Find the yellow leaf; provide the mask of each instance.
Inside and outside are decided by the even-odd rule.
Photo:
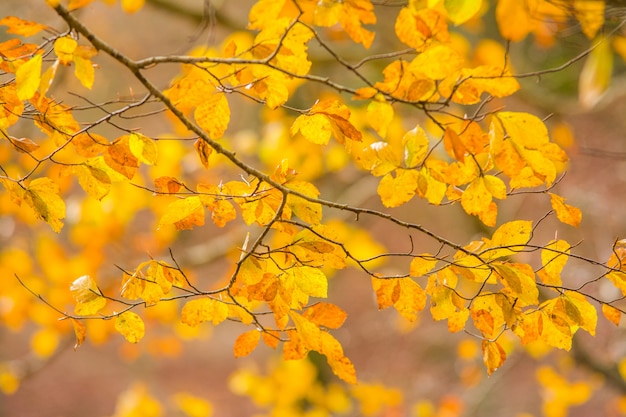
[[[322,217],[322,207],[320,203],[311,202],[293,194],[289,194],[287,197],[287,205],[293,212],[297,216],[302,220],[310,224],[316,225],[321,223]],[[290,189],[312,198],[317,198],[321,192],[311,183],[303,181],[290,181],[285,185]]]
[[[435,257],[428,253],[424,253],[416,256],[411,260],[410,267],[410,276],[415,277],[420,277],[431,271],[435,266],[438,261]]]
[[[492,200],[492,196],[487,188],[483,177],[478,177],[470,183],[468,187],[464,191],[461,198],[461,204],[466,213],[473,215],[478,215],[488,210]]]
[[[541,256],[543,268],[539,272],[538,274],[544,284],[558,286],[562,286],[561,273],[569,258],[568,256],[570,252],[571,247],[565,240],[553,240],[544,247],[541,252]]]
[[[66,65],[70,64],[73,60],[75,51],[78,46],[78,42],[70,36],[65,36],[56,39],[54,43],[54,50],[61,64]]]
[[[77,165],[72,168],[73,173],[77,176],[80,185],[88,195],[101,201],[109,192],[111,187],[111,180],[107,173],[104,170],[84,164],[86,165]]]
[[[61,220],[65,218],[65,204],[59,195],[59,190],[57,184],[53,182],[50,178],[42,177],[31,181],[24,195],[24,200],[34,211],[37,217],[47,222],[54,231],[58,233],[64,225]]]
[[[322,331],[313,323],[301,315],[294,311],[290,311],[289,316],[293,321],[297,330],[297,333],[304,348],[308,350],[313,350],[321,353],[322,345]]]
[[[574,291],[566,291],[562,297],[565,304],[566,311],[572,316],[576,317],[576,325],[589,333],[590,335],[595,336],[597,324],[597,310],[587,299],[584,295]]]
[[[131,152],[139,161],[149,165],[153,165],[156,164],[158,151],[155,142],[151,139],[140,133],[131,133],[129,136],[129,147]]]
[[[498,199],[506,199],[507,195],[506,185],[500,178],[490,175],[484,175],[483,178],[486,187],[490,194],[494,197]]]
[[[203,166],[207,169],[209,168],[209,158],[212,152],[213,152],[213,148],[203,139],[199,138],[194,143],[194,147]]]
[[[76,302],[75,313],[79,315],[91,315],[95,314],[103,308],[106,304],[106,300],[102,295],[94,280],[88,275],[84,275],[74,280],[70,287],[70,290]]]
[[[566,204],[564,198],[552,193],[548,193],[550,196],[552,208],[555,210],[558,219],[563,223],[576,227],[579,225],[582,219],[582,214],[581,210],[576,207]]]
[[[386,137],[388,128],[392,121],[394,116],[394,111],[391,104],[387,103],[382,97],[372,101],[368,104],[367,111],[367,119],[370,124],[382,139]]]
[[[421,127],[417,126],[415,128],[405,133],[402,140],[405,150],[404,154],[405,156],[405,165],[409,168],[413,168],[422,164],[429,150],[429,141],[424,131]]]
[[[430,46],[417,56],[409,65],[409,71],[419,79],[425,78],[429,80],[442,80],[447,77],[452,75],[463,67],[464,63],[463,57],[451,46],[444,44],[436,44]]]
[[[416,170],[396,169],[394,177],[391,173],[385,175],[381,180],[378,186],[377,191],[383,204],[387,207],[397,207],[411,200],[415,195],[417,189],[419,174]]]
[[[199,196],[193,196],[182,199],[178,199],[168,205],[158,224],[158,228],[167,225],[176,224],[178,229],[192,228],[195,225],[200,225],[204,224],[204,207]]]
[[[72,323],[76,339],[76,342],[74,346],[74,350],[81,346],[84,341],[86,337],[86,328],[82,321],[72,318],[70,318],[71,323]]]
[[[459,311],[453,312],[448,318],[448,323],[447,321],[448,328],[449,333],[455,333],[464,330],[467,321],[469,317],[470,313],[469,309],[466,308]]]
[[[228,306],[222,302],[204,296],[203,298],[191,300],[184,305],[182,310],[181,317],[182,322],[192,327],[194,327],[206,321],[211,321],[213,325],[217,325],[224,321],[228,316]]]
[[[621,319],[621,311],[614,307],[608,304],[603,303],[602,306],[602,312],[606,319],[617,326],[619,326]]]
[[[457,308],[453,302],[452,298],[453,296],[453,290],[445,286],[438,286],[429,291],[431,303],[430,310],[433,320],[442,320],[451,317],[457,310]]]
[[[434,38],[442,42],[446,42],[449,38],[448,30],[445,18],[441,14],[434,10],[428,8],[416,10],[410,7],[405,7],[401,9],[395,23],[395,32],[399,40],[405,44],[420,51],[424,49]]]
[[[143,6],[145,2],[145,0],[121,0],[121,5],[123,10],[127,13],[134,13],[140,10]]]
[[[178,393],[173,396],[174,401],[179,409],[184,412],[187,417],[211,417],[213,414],[213,406],[208,401],[191,395],[187,393]]]
[[[522,247],[527,244],[530,239],[532,230],[532,221],[515,220],[501,225],[494,233],[491,240],[487,241],[487,246],[482,249],[481,256],[486,255],[486,259],[493,260],[501,257],[510,256],[521,251]]]
[[[218,139],[222,137],[228,126],[231,114],[229,105],[224,93],[214,93],[202,102],[194,111],[194,117],[199,126],[208,133],[211,139]]]
[[[444,0],[444,6],[448,14],[450,20],[457,25],[461,24],[472,18],[481,8],[482,0]]]
[[[446,194],[447,187],[446,184],[434,178],[429,168],[423,167],[419,172],[418,187],[417,191],[421,198],[425,198],[431,204],[439,205]]]
[[[42,58],[42,54],[37,54],[27,61],[20,65],[16,72],[15,81],[17,89],[17,97],[21,100],[27,100],[32,98],[36,93],[41,81]]]
[[[316,325],[320,327],[324,327],[334,329],[341,327],[347,317],[347,313],[336,305],[324,302],[320,302],[313,305],[304,312],[303,316]]]
[[[257,346],[260,340],[260,331],[256,330],[251,330],[240,335],[237,338],[234,345],[234,357],[242,357],[247,356],[252,353]]]
[[[326,298],[327,296],[328,284],[328,280],[325,274],[320,269],[307,266],[302,266],[300,267],[294,267],[287,270],[287,274],[292,277],[296,286],[306,295],[315,297]]]
[[[0,21],[0,25],[9,27],[8,28],[5,33],[20,35],[26,37],[30,37],[47,28],[47,26],[34,22],[26,20],[13,16],[4,16]]]
[[[503,348],[497,342],[493,341],[483,340],[482,345],[483,357],[483,361],[487,369],[488,375],[490,375],[502,365],[506,359],[506,354]]]
[[[295,120],[291,127],[291,134],[294,135],[299,131],[306,139],[313,143],[321,145],[327,144],[331,136],[332,132],[331,124],[327,117],[321,114],[314,114],[310,115],[301,115]]]
[[[504,263],[494,263],[493,266],[499,277],[503,280],[505,284],[513,293],[515,297],[522,301],[521,306],[537,305],[539,292],[536,284],[534,272],[530,266],[526,264]]]
[[[541,321],[541,339],[550,346],[568,351],[571,349],[573,332],[572,327],[577,325],[580,319],[580,314],[570,305],[569,312],[566,308],[566,306],[561,297],[544,302],[540,307]]]
[[[418,318],[418,313],[424,309],[426,304],[426,295],[423,289],[414,281],[410,278],[401,278],[398,283],[400,291],[398,299],[394,304],[394,308],[398,311],[398,313],[409,321],[413,322]]]
[[[130,311],[127,311],[118,315],[115,321],[115,330],[119,332],[128,342],[137,343],[144,337],[145,330],[145,326],[143,321],[137,314]]]
[[[610,40],[605,37],[601,37],[596,42],[594,47],[586,58],[579,76],[578,93],[580,103],[586,108],[592,108],[600,101],[610,84],[613,71],[613,52]]]
[[[604,24],[605,6],[605,2],[592,2],[581,0],[574,0],[572,5],[574,10],[574,14],[576,18],[580,23],[582,32],[590,39],[594,38],[598,30],[602,28]]]

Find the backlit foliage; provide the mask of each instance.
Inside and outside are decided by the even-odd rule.
[[[286,361],[272,367],[267,377],[247,370],[236,373],[230,381],[233,392],[247,396],[274,415],[304,415],[303,401],[319,415],[375,415],[402,407],[402,394],[394,388],[363,382],[335,332],[351,319],[341,305],[332,301],[332,277],[349,266],[369,283],[379,309],[392,308],[410,323],[428,317],[445,322],[450,333],[465,332],[476,340],[475,353],[461,350],[468,360],[481,357],[486,373],[492,376],[520,346],[541,345],[569,351],[579,329],[595,336],[599,316],[618,326],[623,311],[622,297],[600,296],[593,286],[607,281],[626,296],[626,241],[616,241],[609,259],[592,260],[576,253],[577,242],[536,237],[546,217],[557,218],[563,228],[579,226],[583,214],[557,191],[568,164],[567,152],[553,140],[543,116],[506,108],[503,100],[521,90],[520,80],[541,74],[519,74],[513,68],[506,51],[532,34],[539,45],[553,44],[554,29],[578,19],[583,33],[594,42],[580,77],[581,103],[592,106],[609,85],[614,51],[625,56],[622,37],[599,33],[604,24],[604,1],[480,0],[411,1],[393,5],[367,0],[259,0],[248,12],[249,27],[231,33],[221,44],[195,48],[187,54],[133,57],[82,23],[78,12],[92,1],[45,1],[65,23],[58,28],[8,15],[0,21],[11,37],[0,45],[2,80],[0,87],[0,210],[18,230],[30,230],[31,242],[20,241],[0,251],[2,325],[17,330],[32,320],[39,329],[32,338],[32,349],[39,357],[51,357],[64,334],[74,331],[76,349],[88,339],[100,344],[118,333],[130,343],[140,343],[159,322],[179,336],[206,326],[233,326],[239,334],[232,341],[234,357],[250,356],[261,344],[280,351]],[[225,264],[220,277],[202,277],[187,256],[171,249],[190,231],[203,228],[213,233],[234,229],[219,260]],[[547,391],[543,411],[546,416],[560,416],[592,395],[594,386],[570,382],[550,367],[537,370],[537,383]],[[481,225],[484,235],[462,240],[431,230],[419,210],[425,203],[442,210],[458,206],[456,215]],[[116,74],[99,71],[99,60],[115,60],[140,87],[127,97],[90,98],[90,91]],[[335,198],[327,184],[343,172],[374,179],[377,202]],[[471,53],[465,27],[478,27],[486,16],[494,16],[504,43],[490,46],[483,58]],[[115,415],[161,415],[161,406],[141,385],[126,393]],[[536,194],[547,216],[539,218],[513,217],[501,207],[524,194]],[[453,397],[436,404],[426,400],[412,406],[416,416],[461,415],[463,407]],[[389,252],[361,222],[380,221],[389,232],[406,241],[406,252]],[[171,401],[187,416],[211,415],[214,406],[182,392]],[[381,12],[392,13],[396,45],[382,45],[382,53],[368,52],[377,45],[377,21]],[[320,385],[307,355],[320,353],[338,380]],[[69,72],[78,82],[81,93],[57,100],[56,81]],[[0,389],[8,394],[18,389],[21,374],[0,365]],[[581,286],[568,277],[571,263],[589,265],[595,270]],[[179,73],[166,85],[151,80],[155,71],[176,64]],[[328,72],[316,62],[323,53],[341,72]],[[120,1],[125,12],[139,12],[144,1]],[[134,265],[122,264],[114,255],[133,250]],[[153,117],[170,124],[159,133],[149,127]],[[138,218],[151,230],[137,235],[132,226]],[[392,273],[382,266],[393,260],[404,269]],[[342,57],[347,43],[360,60]],[[164,351],[178,351],[175,336]]]

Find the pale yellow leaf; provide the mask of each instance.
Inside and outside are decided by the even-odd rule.
[[[39,87],[41,79],[42,59],[42,54],[37,54],[27,61],[20,65],[16,72],[15,81],[17,89],[17,95],[20,100],[27,100],[32,98],[37,91]]]

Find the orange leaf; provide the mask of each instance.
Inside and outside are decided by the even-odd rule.
[[[208,145],[206,141],[200,138],[194,142],[194,147],[196,151],[203,166],[207,169],[209,168],[209,157],[213,151],[212,147]]]
[[[602,312],[606,319],[617,326],[619,326],[621,319],[621,311],[614,307],[608,304],[602,304]]]
[[[14,16],[4,16],[0,21],[0,25],[8,26],[6,33],[16,34],[27,37],[33,36],[42,30],[46,30],[47,26],[32,21],[24,20]]]
[[[503,348],[497,342],[493,342],[485,340],[483,340],[482,345],[483,357],[483,361],[487,369],[488,375],[490,375],[502,365],[506,359],[506,354]]]
[[[399,278],[400,295],[398,299],[394,304],[394,308],[398,311],[398,313],[412,323],[417,319],[418,313],[424,309],[426,304],[426,295],[423,289],[414,281],[410,278]]]
[[[30,139],[26,138],[16,138],[12,136],[8,136],[7,138],[10,142],[15,148],[19,152],[30,153],[38,149],[41,146]]]
[[[172,224],[176,225],[177,230],[191,229],[195,225],[204,225],[204,207],[199,196],[193,196],[182,199],[179,199],[169,204],[159,222],[158,227],[159,228],[163,226]]]
[[[278,345],[280,341],[280,336],[278,332],[274,331],[266,331],[262,333],[262,338],[265,344],[273,349],[275,349]]]
[[[334,329],[341,327],[347,317],[347,313],[339,307],[333,304],[324,302],[320,302],[315,304],[307,309],[303,315],[307,319],[318,326]]]
[[[246,332],[238,336],[235,342],[234,347],[234,357],[241,357],[248,356],[257,346],[260,340],[261,334],[258,330],[254,329]]]
[[[371,279],[372,285],[376,295],[376,299],[380,310],[390,307],[399,299],[401,289],[397,279],[383,279],[372,277]]]
[[[74,346],[74,350],[76,350],[81,346],[85,339],[86,335],[86,328],[82,321],[73,318],[69,318],[73,326],[74,331],[76,338],[76,342]]]
[[[155,179],[155,191],[160,194],[176,194],[180,189],[184,185],[180,181],[172,177],[164,176]]]
[[[200,127],[208,133],[211,139],[218,139],[222,137],[228,126],[231,114],[229,105],[224,93],[215,93],[203,101],[194,111],[194,117]]]
[[[111,145],[107,147],[107,151],[104,155],[104,161],[109,167],[121,174],[128,179],[132,179],[134,176],[139,166],[139,161],[133,154],[130,148],[128,135],[117,138]]]
[[[581,210],[573,206],[566,204],[564,198],[552,193],[547,193],[550,195],[551,203],[552,207],[555,211],[559,220],[564,223],[576,227],[579,225],[582,219],[582,214]]]

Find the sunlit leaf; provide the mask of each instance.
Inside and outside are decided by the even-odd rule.
[[[451,21],[457,25],[461,24],[470,19],[481,9],[482,0],[444,0],[444,6],[446,10]]]
[[[85,275],[74,280],[70,287],[70,290],[76,302],[75,311],[76,314],[85,316],[95,314],[101,310],[106,304],[107,300],[102,295],[94,280],[89,275]]]
[[[150,165],[156,164],[158,152],[155,142],[151,139],[139,133],[131,133],[129,136],[129,148],[133,155],[141,162]]]
[[[193,327],[207,321],[211,321],[213,325],[217,325],[225,320],[228,315],[228,306],[224,303],[211,298],[203,297],[204,298],[195,299],[187,302],[183,307],[181,315],[181,319],[183,323]]]
[[[73,38],[69,36],[65,36],[56,39],[54,43],[54,50],[61,64],[66,65],[70,64],[73,60],[75,51],[78,46],[78,42]]]
[[[204,207],[199,196],[193,196],[182,199],[178,199],[168,205],[159,222],[158,228],[167,225],[176,225],[177,229],[191,229],[195,225],[204,225]]]
[[[564,198],[558,195],[551,193],[547,193],[550,195],[550,199],[552,207],[555,211],[559,220],[564,223],[576,227],[579,225],[582,219],[582,214],[581,210],[576,207],[566,204]]]
[[[315,304],[307,309],[304,313],[303,316],[318,326],[322,326],[327,328],[336,329],[340,327],[346,319],[347,313],[336,305],[324,302],[320,302]]]
[[[377,191],[383,204],[387,207],[397,207],[411,200],[415,195],[417,189],[419,173],[415,170],[396,169],[395,175],[390,173],[385,175],[381,180],[378,186]]]
[[[127,341],[133,343],[138,343],[144,337],[145,331],[145,326],[143,321],[137,314],[130,311],[123,312],[116,317],[115,324],[115,330],[122,334]]]
[[[603,303],[602,306],[602,312],[605,318],[617,326],[619,326],[621,319],[621,315],[622,315],[621,311],[614,307],[608,304]]]
[[[206,131],[211,139],[217,139],[221,138],[229,125],[231,113],[228,101],[224,93],[215,93],[208,97],[198,106],[194,112],[194,117],[202,129]]]
[[[506,354],[503,348],[498,342],[494,342],[483,340],[482,344],[483,356],[483,361],[487,369],[488,376],[490,375],[499,368],[501,367],[506,359]]]
[[[84,341],[86,337],[86,328],[83,322],[79,320],[72,318],[70,318],[74,331],[76,339],[75,345],[74,346],[74,350],[78,349],[78,347],[80,347]]]
[[[234,348],[234,357],[242,357],[247,356],[252,353],[257,346],[260,340],[260,331],[256,330],[250,330],[238,336],[235,341]]]
[[[8,28],[5,33],[11,34],[15,34],[27,37],[32,36],[47,28],[47,26],[31,21],[26,20],[13,16],[4,16],[0,21],[0,25],[9,27]]]
[[[37,217],[47,222],[54,231],[58,233],[62,229],[63,225],[62,221],[65,217],[65,204],[59,194],[59,189],[56,183],[46,177],[42,177],[31,181],[24,195],[24,200],[34,211]]]
[[[42,60],[42,54],[37,54],[19,66],[16,72],[15,82],[17,89],[17,95],[20,100],[27,100],[33,98],[39,87],[41,78]]]
[[[208,169],[209,167],[209,158],[213,150],[204,139],[198,138],[194,143],[194,147],[203,166]]]

